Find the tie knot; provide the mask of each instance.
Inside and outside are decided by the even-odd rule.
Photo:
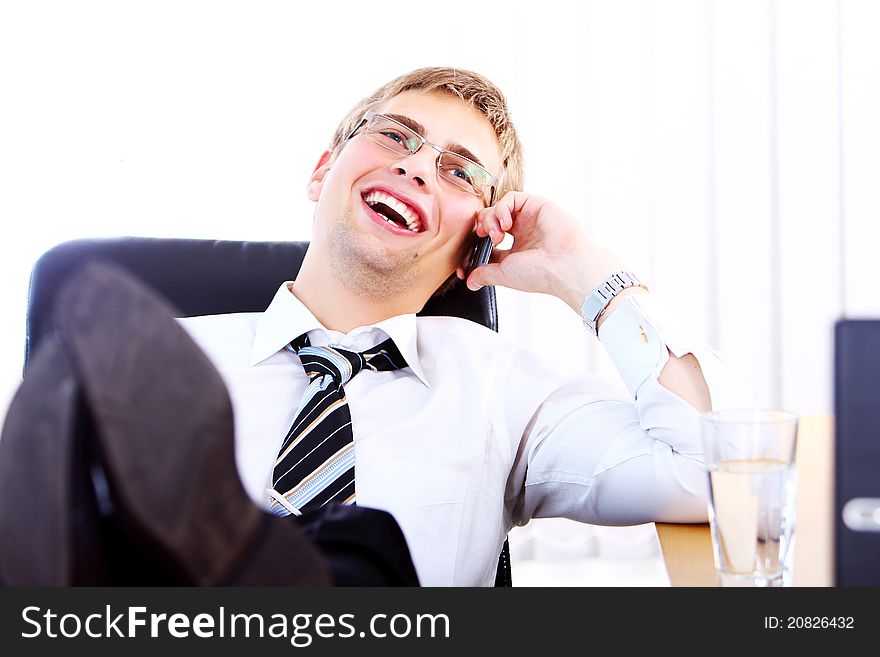
[[[307,334],[290,343],[287,348],[298,355],[306,373],[313,380],[317,377],[328,375],[342,387],[354,376],[365,368],[377,371],[386,371],[399,369],[408,366],[391,338],[361,353],[337,347],[316,347],[310,345]]]

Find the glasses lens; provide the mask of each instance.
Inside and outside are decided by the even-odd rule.
[[[440,158],[439,168],[441,176],[453,183],[478,195],[482,195],[485,188],[491,184],[492,176],[485,168],[466,158],[449,152],[443,152]]]
[[[459,188],[482,197],[486,190],[493,185],[493,176],[482,166],[464,157],[444,150],[438,160],[439,175]],[[390,118],[377,114],[370,117],[365,129],[366,136],[374,142],[399,155],[406,155],[415,153],[422,147],[423,141],[420,135],[404,125]],[[439,147],[433,146],[439,151]]]
[[[421,141],[417,135],[403,125],[379,115],[375,115],[370,120],[366,129],[366,135],[373,141],[396,153],[403,155],[416,152],[421,145]]]

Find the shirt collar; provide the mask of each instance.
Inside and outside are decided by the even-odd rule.
[[[252,347],[249,362],[250,367],[256,365],[285,347],[292,340],[308,331],[318,330],[326,334],[331,333],[291,291],[292,282],[288,281],[280,286],[270,304],[259,320]],[[386,319],[372,326],[356,328],[347,335],[353,337],[372,328],[379,329],[392,339],[413,372],[429,388],[430,383],[423,369],[418,355],[417,342],[417,319],[415,314],[405,314]],[[365,345],[365,349],[375,345]]]

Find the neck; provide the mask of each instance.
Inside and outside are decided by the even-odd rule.
[[[316,258],[309,258],[312,252],[308,250],[291,291],[327,329],[348,333],[356,327],[371,325],[394,316],[419,312],[429,296],[416,289],[402,295],[389,288],[377,289],[344,276],[339,276],[325,264],[319,266]]]

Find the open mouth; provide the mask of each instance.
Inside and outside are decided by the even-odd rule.
[[[425,226],[417,210],[386,192],[379,190],[368,190],[362,197],[365,203],[376,213],[391,224],[408,230],[414,233],[419,233],[425,231]]]

